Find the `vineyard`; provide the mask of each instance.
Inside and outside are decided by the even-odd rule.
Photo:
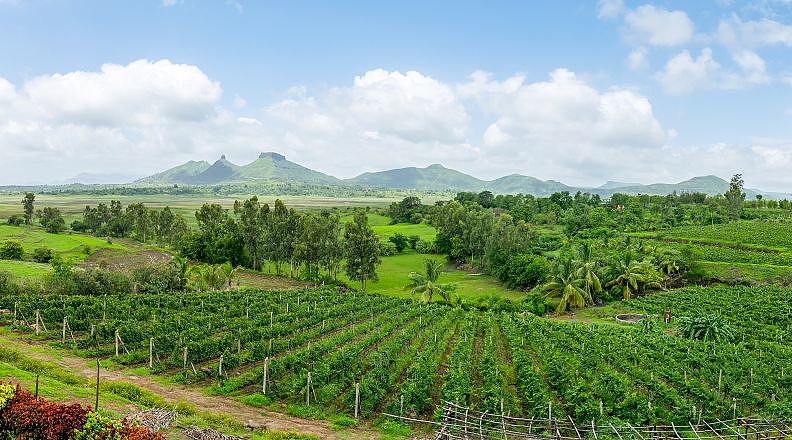
[[[514,313],[483,312],[362,293],[346,293],[326,288],[286,292],[244,291],[166,295],[127,295],[119,297],[36,295],[0,297],[2,322],[35,339],[71,349],[83,356],[109,358],[129,367],[148,368],[167,379],[264,404],[310,405],[331,414],[341,413],[374,420],[383,412],[419,418],[438,419],[444,400],[482,411],[526,417],[553,415],[578,421],[620,421],[643,425],[661,422],[686,422],[692,417],[726,418],[757,414],[775,415],[788,411],[792,388],[792,347],[786,342],[792,337],[792,297],[787,289],[724,289],[692,288],[643,298],[630,304],[633,309],[659,313],[670,304],[678,315],[720,311],[736,330],[735,343],[704,342],[675,336],[670,328],[573,323]]]

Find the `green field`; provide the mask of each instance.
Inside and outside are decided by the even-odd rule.
[[[405,298],[419,298],[404,288],[409,282],[407,275],[413,271],[419,272],[423,270],[423,259],[430,258],[441,261],[445,258],[440,255],[423,255],[411,250],[406,250],[401,254],[392,256],[382,257],[382,264],[377,270],[379,281],[367,283],[367,291]],[[526,293],[508,289],[495,279],[487,275],[473,275],[457,269],[450,265],[445,265],[444,272],[438,281],[442,283],[453,282],[457,284],[454,294],[464,299],[473,299],[494,296],[517,300],[523,297]],[[360,287],[359,282],[350,282],[346,276],[340,277],[356,288]]]
[[[52,270],[49,264],[44,264],[26,261],[0,260],[0,271],[8,271],[18,277],[30,279],[39,279]]]
[[[65,232],[60,234],[52,234],[35,227],[0,225],[0,242],[8,239],[19,241],[23,246],[27,255],[31,254],[36,248],[47,248],[78,261],[84,260],[87,255],[86,250],[91,251],[102,248],[122,250],[126,247],[116,243],[109,243],[106,239],[85,235]]]

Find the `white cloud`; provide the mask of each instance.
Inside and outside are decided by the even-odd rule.
[[[17,87],[0,77],[0,141],[4,160],[0,162],[0,184],[53,181],[69,177],[83,171],[120,172],[127,174],[144,174],[163,169],[188,159],[213,157],[221,145],[226,152],[245,152],[263,145],[267,136],[260,126],[238,119],[219,106],[222,91],[219,83],[211,80],[196,66],[171,63],[167,60],[155,61],[139,60],[126,65],[105,64],[99,71],[81,71],[35,77]]]
[[[648,68],[647,54],[647,50],[643,47],[639,47],[631,51],[627,58],[627,62],[629,69],[634,71],[638,70],[642,70]]]
[[[780,45],[790,47],[792,47],[792,26],[784,24],[774,20],[766,19],[755,21],[744,21],[736,15],[734,15],[728,19],[720,21],[717,30],[714,35],[714,39],[725,46],[734,49],[749,49],[764,46]]]
[[[247,101],[239,95],[235,95],[233,102],[234,107],[239,109],[243,108],[247,105]]]
[[[495,81],[480,73],[474,74],[469,82],[460,86],[460,95],[476,100],[488,114],[494,115],[494,120],[485,130],[482,142],[482,155],[493,167],[531,173],[541,172],[546,178],[558,178],[580,182],[580,166],[589,165],[605,175],[617,165],[616,157],[659,148],[669,139],[669,135],[655,118],[649,100],[632,90],[620,89],[598,91],[569,70],[557,68],[546,81],[527,83],[523,76],[515,76],[503,81]],[[513,169],[516,163],[530,169]]]
[[[180,1],[178,0],[162,0],[161,4],[162,4],[163,7],[170,7],[175,5]]]
[[[687,43],[692,39],[694,32],[694,24],[685,12],[679,10],[669,11],[663,8],[650,5],[642,5],[626,13],[624,19],[627,26],[627,32],[628,38],[641,44],[647,44],[655,46],[677,46]]]
[[[623,13],[625,9],[624,5],[623,0],[599,0],[597,6],[598,18],[603,19],[612,19],[617,17]]]
[[[661,84],[665,91],[672,94],[681,94],[689,92],[699,88],[711,87],[714,76],[720,71],[721,67],[713,58],[711,49],[705,47],[698,57],[693,59],[689,51],[685,50],[668,60],[663,71],[657,73],[655,77]]]

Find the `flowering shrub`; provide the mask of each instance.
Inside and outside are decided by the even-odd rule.
[[[6,403],[13,398],[16,390],[15,386],[8,384],[0,384],[0,410],[2,410]]]
[[[84,408],[78,404],[67,405],[35,398],[31,393],[16,386],[0,383],[0,438],[22,438],[29,440],[166,440],[164,435],[152,432],[145,427],[130,425],[124,421],[116,421],[95,412],[89,412],[90,407]]]

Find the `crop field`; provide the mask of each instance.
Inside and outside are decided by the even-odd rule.
[[[497,413],[502,409],[513,415],[542,416],[552,401],[554,414],[587,423],[590,419],[648,424],[661,419],[687,423],[693,406],[712,418],[778,411],[774,399],[784,402],[791,397],[792,379],[788,370],[792,347],[777,340],[790,338],[792,297],[785,289],[734,289],[730,295],[719,289],[697,288],[671,292],[630,303],[631,308],[656,312],[671,302],[676,315],[722,310],[738,335],[737,344],[687,340],[663,331],[645,332],[634,326],[573,323],[518,314],[479,312],[370,294],[339,292],[328,288],[284,292],[248,291],[111,297],[36,295],[0,298],[0,308],[17,311],[17,330],[31,338],[65,346],[86,357],[115,358],[115,333],[120,336],[118,364],[137,369],[150,367],[153,374],[260,405],[306,405],[328,414],[353,414],[356,384],[360,384],[360,412],[366,418],[377,418],[381,411],[433,418],[441,401],[446,400]],[[34,334],[36,309],[47,327]],[[6,325],[12,325],[13,313],[1,318]],[[63,339],[64,317],[68,325]]]
[[[23,245],[26,254],[30,254],[37,248],[48,248],[63,255],[78,260],[83,260],[87,252],[95,249],[104,248],[122,250],[125,246],[115,243],[111,243],[104,239],[86,235],[69,233],[52,234],[38,228],[0,225],[0,242],[9,239],[18,241]]]

